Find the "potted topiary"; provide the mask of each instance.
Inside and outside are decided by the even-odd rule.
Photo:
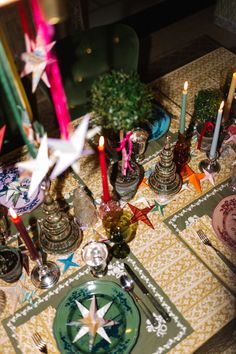
[[[132,145],[131,141],[132,129],[139,126],[141,122],[152,118],[152,106],[151,102],[153,98],[152,94],[149,88],[140,81],[138,74],[134,72],[129,74],[121,70],[117,71],[113,70],[100,76],[93,84],[91,90],[91,108],[94,115],[94,120],[95,124],[102,126],[105,136],[116,143],[116,150],[121,151],[122,159],[113,164],[110,175],[111,182],[120,196],[124,200],[128,200],[132,198],[136,191],[140,179],[141,168],[133,161],[131,161],[131,150]],[[119,138],[118,142],[116,136]]]
[[[194,106],[193,120],[195,125],[198,138],[198,148],[202,151],[209,151],[211,146],[214,130],[217,114],[221,102],[224,98],[223,93],[220,89],[205,89],[199,91],[195,97]]]

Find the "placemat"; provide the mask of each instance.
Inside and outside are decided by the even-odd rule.
[[[3,321],[3,325],[17,353],[32,354],[33,341],[29,333],[33,333],[37,330],[47,342],[50,353],[58,353],[52,333],[52,326],[58,304],[66,295],[70,290],[80,284],[93,279],[87,267],[85,266],[62,282],[58,283],[55,287],[34,300],[32,303],[22,308],[13,315]],[[165,353],[182,340],[193,331],[190,325],[179,312],[167,296],[155,282],[134,255],[130,255],[126,261],[162,305],[168,312],[171,317],[171,321],[167,324],[159,314],[154,311],[155,316],[159,321],[158,326],[153,326],[147,318],[141,313],[142,319],[138,339],[136,344],[132,351],[133,354],[142,352],[151,353]],[[119,284],[119,278],[124,272],[124,268],[121,261],[115,260],[109,264],[108,273],[103,279],[106,280],[111,280]],[[145,297],[136,286],[135,291],[150,308],[150,305]]]

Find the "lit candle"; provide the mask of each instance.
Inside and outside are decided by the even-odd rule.
[[[9,214],[10,212],[12,222],[14,223],[16,227],[19,232],[21,237],[25,244],[30,254],[30,258],[34,261],[38,259],[40,259],[39,254],[36,248],[27,231],[21,219],[17,214],[14,209],[10,208],[9,209]]]
[[[99,140],[99,144],[98,148],[99,152],[100,166],[102,179],[103,193],[103,201],[106,203],[111,200],[108,184],[107,171],[105,158],[104,143],[104,137],[102,136],[100,136]]]
[[[220,130],[222,117],[224,102],[223,100],[220,105],[220,107],[218,111],[216,123],[214,131],[213,138],[211,146],[210,153],[209,155],[210,159],[214,159],[216,155],[216,152],[218,141]]]
[[[184,88],[182,92],[182,103],[181,108],[180,125],[180,133],[183,134],[184,134],[185,130],[185,123],[186,107],[187,90],[188,88],[188,81],[185,81],[184,86]]]
[[[230,87],[227,98],[224,111],[224,120],[228,120],[232,103],[235,91],[236,85],[236,72],[234,72],[232,78]]]

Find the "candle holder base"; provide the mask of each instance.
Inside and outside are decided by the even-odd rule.
[[[221,167],[218,161],[217,162],[218,154],[213,158],[210,158],[208,154],[207,155],[208,158],[203,160],[199,163],[199,168],[203,173],[205,169],[208,173],[218,173],[220,171]]]
[[[43,264],[39,263],[33,269],[31,273],[31,280],[33,284],[36,288],[44,289],[48,289],[52,287],[58,282],[60,275],[60,270],[56,263],[49,261],[48,261]]]

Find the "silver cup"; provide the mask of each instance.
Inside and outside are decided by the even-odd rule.
[[[91,241],[84,246],[82,250],[82,258],[85,263],[89,266],[91,272],[94,277],[101,277],[105,275],[107,271],[107,265],[108,251],[107,246],[103,243],[95,241]]]
[[[133,145],[133,155],[135,159],[135,161],[140,162],[142,161],[144,157],[144,153],[146,149],[148,139],[149,135],[147,131],[146,131],[141,128],[134,128],[136,129],[132,130],[133,134],[132,133],[131,138]]]

